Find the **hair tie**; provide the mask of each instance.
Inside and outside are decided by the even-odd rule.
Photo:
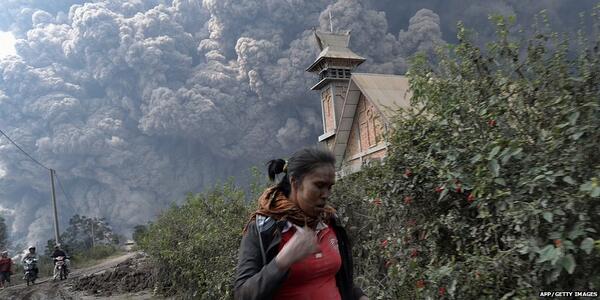
[[[285,161],[285,163],[283,167],[283,172],[287,173],[288,169],[288,161]]]

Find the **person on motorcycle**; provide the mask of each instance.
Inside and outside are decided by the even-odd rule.
[[[60,248],[60,244],[56,244],[54,247],[54,250],[51,256],[53,259],[55,264],[54,273],[54,278],[57,278],[58,274],[56,267],[56,258],[59,257],[63,257],[64,261],[64,265],[63,266],[66,274],[68,273],[68,269],[67,260],[68,258],[65,252]]]
[[[36,247],[34,246],[30,246],[28,249],[29,252],[23,257],[22,262],[23,263],[25,263],[25,260],[29,258],[37,260]],[[38,277],[39,270],[36,265],[33,270],[36,278]]]
[[[13,274],[12,269],[12,262],[11,258],[8,257],[8,252],[4,250],[1,254],[0,261],[0,288],[4,289],[5,287],[5,282],[10,284],[10,276]]]

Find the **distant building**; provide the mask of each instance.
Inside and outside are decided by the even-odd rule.
[[[410,96],[408,80],[405,76],[380,74],[352,73],[353,70],[366,60],[348,48],[350,37],[350,32],[338,33],[315,31],[317,43],[321,52],[307,71],[318,74],[319,82],[311,88],[320,92],[324,133],[319,138],[319,142],[325,145],[334,152],[337,162],[336,170],[338,175],[342,176],[359,171],[365,163],[375,160],[381,160],[386,157],[389,144],[385,137],[391,129],[394,113],[401,108],[410,107]]]
[[[129,252],[133,251],[136,245],[135,241],[131,240],[127,240],[124,244],[123,247],[125,251]]]

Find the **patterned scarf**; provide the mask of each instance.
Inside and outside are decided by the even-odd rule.
[[[279,221],[288,221],[298,226],[304,226],[306,225],[314,229],[322,219],[327,224],[335,214],[335,210],[331,205],[326,205],[323,212],[317,217],[313,217],[307,216],[301,208],[295,203],[291,201],[281,192],[274,187],[271,187],[265,190],[258,200],[259,208],[251,216],[249,221],[246,225],[244,232],[245,232],[249,224],[255,220],[257,215],[263,215]]]

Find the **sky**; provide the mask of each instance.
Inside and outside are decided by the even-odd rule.
[[[7,55],[12,55],[16,54],[16,50],[14,46],[16,41],[14,36],[9,32],[4,31],[0,31],[0,57],[3,57]],[[0,178],[2,173],[0,171]]]
[[[287,156],[300,147],[314,145],[323,129],[318,94],[309,90],[317,79],[304,71],[318,55],[312,29],[328,30],[330,12],[334,28],[352,31],[350,48],[368,60],[357,71],[403,75],[407,68],[409,57],[419,51],[431,52],[440,45],[455,42],[456,24],[460,20],[481,32],[481,40],[490,39],[494,31],[487,20],[490,14],[516,15],[520,26],[526,30],[540,10],[545,9],[554,28],[574,33],[579,11],[589,12],[596,2],[560,0],[534,1],[508,0],[498,1],[434,0],[122,0],[2,0],[0,4],[0,31],[14,34],[16,56],[1,56],[0,61],[0,128],[36,159],[56,171],[65,192],[57,186],[61,228],[73,214],[106,218],[118,232],[128,234],[135,225],[151,221],[172,203],[180,203],[188,192],[198,192],[231,176],[241,183],[249,181],[249,167],[262,166],[270,159]],[[29,160],[5,139],[0,137],[0,213],[7,219],[13,244],[44,244],[52,236],[49,176],[47,171]]]

